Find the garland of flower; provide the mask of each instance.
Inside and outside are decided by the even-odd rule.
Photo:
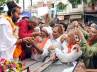
[[[0,58],[0,72],[22,72],[22,63],[15,61],[10,61],[3,58]]]

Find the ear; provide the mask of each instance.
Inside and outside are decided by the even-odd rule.
[[[11,16],[13,16],[14,12],[15,14],[16,8],[13,8],[11,11]]]

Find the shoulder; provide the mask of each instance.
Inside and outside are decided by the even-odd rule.
[[[8,20],[4,17],[0,17],[0,25],[9,24]]]
[[[24,27],[28,25],[28,21],[26,20],[22,20],[20,21],[16,24],[20,27],[24,26]]]
[[[46,44],[50,44],[51,46],[52,41],[51,43],[51,39],[48,39],[46,43]]]
[[[48,39],[48,42],[51,42],[51,39]]]

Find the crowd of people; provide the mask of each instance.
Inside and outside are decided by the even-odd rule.
[[[64,63],[72,62],[79,59],[79,58],[83,60],[83,61],[86,65],[86,67],[97,67],[97,53],[96,49],[97,45],[97,26],[96,24],[92,24],[89,26],[88,26],[83,23],[79,23],[79,22],[75,20],[70,23],[71,24],[66,25],[58,20],[55,21],[50,19],[49,14],[44,15],[44,20],[42,20],[38,17],[30,17],[27,15],[23,16],[22,19],[17,22],[17,21],[19,18],[21,13],[20,11],[21,7],[20,7],[14,2],[12,1],[7,3],[8,9],[7,16],[1,16],[0,19],[0,57],[11,60],[15,59],[16,60],[23,60],[27,58],[30,58],[34,60],[40,61],[44,61],[46,57],[48,57],[53,61],[58,60]]]

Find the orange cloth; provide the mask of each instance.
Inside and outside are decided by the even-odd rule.
[[[38,44],[41,49],[45,47],[44,46],[48,40],[48,38],[46,38],[44,42],[43,40],[42,42]]]
[[[19,58],[20,54],[21,56],[22,50],[21,44],[17,44],[19,45],[16,45],[15,52],[14,50],[13,57],[15,58]]]
[[[68,53],[72,52],[71,51],[71,49],[73,45],[71,44],[69,44],[68,47]]]

